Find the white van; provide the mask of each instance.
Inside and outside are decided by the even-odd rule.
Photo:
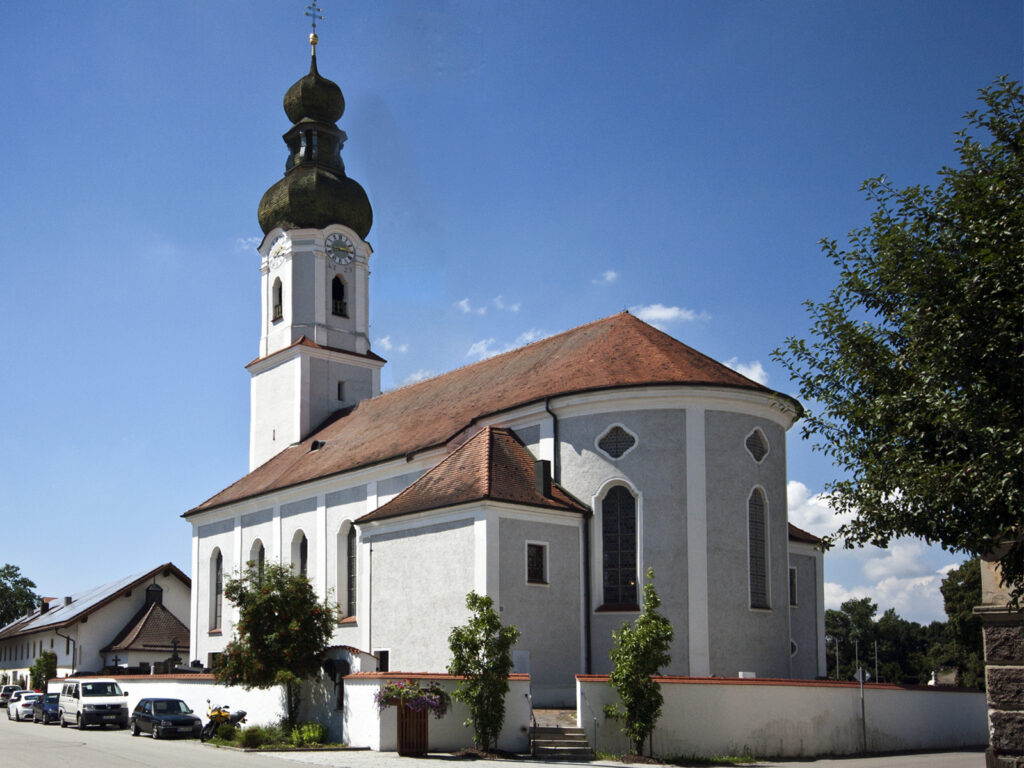
[[[127,691],[123,692],[116,680],[109,678],[69,678],[63,682],[59,700],[59,720],[62,728],[72,724],[83,730],[87,725],[97,724],[102,727],[108,724],[115,725],[122,729],[127,728],[129,715],[127,703]]]

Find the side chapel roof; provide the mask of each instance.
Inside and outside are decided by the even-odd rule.
[[[586,514],[589,509],[552,481],[550,495],[546,496],[537,490],[534,478],[535,458],[510,428],[485,427],[470,439],[390,501],[355,521],[361,523],[483,500],[499,501],[528,506]]]
[[[752,391],[777,398],[781,405],[799,414],[801,405],[789,396],[772,391],[627,313],[622,312],[418,383],[387,392],[335,414],[304,440],[285,449],[238,481],[186,513],[185,517],[280,489],[444,446],[481,418],[557,396],[608,389],[661,385],[704,386]]]
[[[106,653],[132,650],[137,651],[161,651],[172,652],[176,649],[173,640],[177,640],[177,648],[186,652],[189,647],[189,629],[161,603],[153,601],[142,607],[101,652]]]

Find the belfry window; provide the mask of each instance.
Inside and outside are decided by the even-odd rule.
[[[277,321],[283,319],[283,288],[280,278],[275,278],[272,290],[272,321]]]
[[[634,607],[638,605],[637,588],[637,526],[636,499],[625,486],[617,485],[611,488],[602,503],[602,544],[603,602],[606,607]]]
[[[748,500],[748,531],[750,607],[756,609],[769,609],[767,538],[767,506],[763,491],[759,488],[754,488]]]
[[[339,276],[335,276],[332,281],[332,314],[336,316],[348,317],[347,303],[345,295],[345,285]]]

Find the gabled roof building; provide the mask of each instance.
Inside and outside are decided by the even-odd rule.
[[[187,625],[192,580],[170,562],[145,572],[133,574],[109,583],[60,598],[46,598],[34,612],[0,628],[0,672],[12,680],[22,677],[28,680],[28,672],[42,651],[56,653],[58,676],[64,676],[77,671],[97,673],[105,669],[119,668],[152,669],[154,664],[166,661],[176,653],[183,662],[188,650],[189,630]]]
[[[383,669],[413,673],[445,671],[449,630],[466,619],[465,596],[472,590],[492,597],[504,621],[520,627],[516,670],[530,673],[536,706],[574,702],[574,674],[608,672],[612,631],[639,615],[643,574],[650,568],[675,632],[669,675],[812,677],[824,674],[823,560],[815,538],[787,522],[785,436],[802,409],[791,397],[764,387],[624,312],[412,385],[381,394],[379,371],[385,361],[370,349],[368,325],[371,208],[361,186],[346,177],[340,151],[347,136],[335,124],[345,109],[339,88],[318,74],[314,49],[311,71],[286,94],[288,158],[285,173],[260,203],[261,332],[258,357],[247,366],[251,376],[250,473],[184,514],[193,530],[191,654],[205,664],[225,647],[237,618],[223,598],[223,577],[249,561],[280,561],[306,573],[322,595],[333,595],[343,612],[333,643],[374,653]]]

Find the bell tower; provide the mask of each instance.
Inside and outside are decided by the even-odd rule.
[[[293,126],[282,136],[288,148],[284,176],[266,191],[259,204],[258,219],[265,236],[259,248],[261,283],[261,329],[258,358],[247,366],[251,376],[250,472],[294,442],[302,441],[331,414],[380,393],[380,370],[385,361],[370,350],[368,300],[369,259],[373,251],[366,239],[372,224],[372,209],[363,187],[346,175],[341,152],[347,136],[336,124],[343,114],[346,102],[338,85],[318,74],[316,53],[317,37],[314,26],[310,71],[286,91],[283,108]]]

